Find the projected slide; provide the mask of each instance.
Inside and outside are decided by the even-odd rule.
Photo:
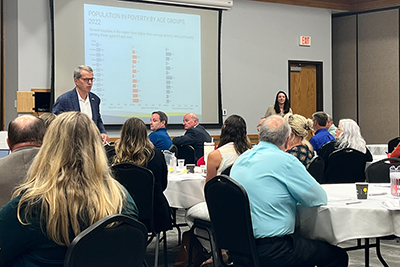
[[[122,123],[129,117],[135,116],[149,119],[150,112],[157,110],[162,110],[168,114],[171,122],[181,122],[183,114],[193,111],[201,117],[202,113],[201,20],[199,15],[105,6],[100,5],[84,4],[84,30],[85,64],[91,66],[94,70],[95,79],[92,90],[101,98],[101,111],[103,119],[106,123]]]

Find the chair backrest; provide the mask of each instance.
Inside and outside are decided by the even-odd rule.
[[[195,164],[196,162],[196,156],[194,147],[190,145],[183,145],[178,147],[178,151],[177,156],[178,159],[185,159],[185,164]]]
[[[175,153],[176,156],[178,152],[178,149],[176,145],[172,144],[170,148],[168,150],[173,153]]]
[[[238,183],[226,175],[218,175],[205,184],[205,197],[216,242],[218,248],[227,250],[245,256],[253,261],[252,266],[256,267],[260,266],[258,258],[252,226],[249,202],[247,194],[244,188]]]
[[[390,181],[390,173],[389,168],[392,166],[399,166],[400,164],[400,158],[386,158],[388,159],[383,159],[376,162],[370,164],[366,169],[366,181],[370,183],[389,183]]]
[[[319,156],[315,156],[308,164],[306,167],[307,171],[312,175],[317,182],[321,183],[323,182],[323,178],[325,167],[325,161]]]
[[[328,159],[328,165],[324,173],[323,183],[344,183],[365,182],[365,174],[366,156],[362,152],[349,148],[345,148],[343,149],[337,150],[331,153]]]
[[[227,168],[223,170],[221,174],[223,174],[229,176],[230,174],[231,169],[233,165],[228,166]]]
[[[390,153],[393,152],[394,148],[398,145],[400,141],[400,137],[396,137],[394,138],[389,141],[388,142],[388,151],[386,152]]]
[[[154,232],[153,207],[154,181],[154,177],[153,173],[149,169],[130,163],[121,163],[113,166],[112,168],[115,179],[119,181],[128,191],[134,200],[138,208],[139,212],[139,221],[145,224],[149,231]]]
[[[137,267],[142,266],[147,244],[147,229],[143,224],[127,216],[119,214],[107,216],[90,226],[75,237],[67,251],[64,262],[64,267],[78,267],[82,266],[89,267],[107,266],[120,267],[124,267],[128,266]]]
[[[335,147],[336,141],[330,141],[322,146],[319,151],[318,155],[325,161],[326,168],[329,156],[335,149]]]

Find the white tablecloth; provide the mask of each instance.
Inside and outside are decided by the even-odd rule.
[[[331,184],[323,186],[328,196],[328,205],[314,208],[307,208],[300,205],[298,208],[299,224],[299,230],[302,235],[309,238],[314,239],[324,240],[332,244],[336,244],[348,240],[360,238],[370,238],[391,235],[400,235],[400,210],[388,210],[382,206],[382,202],[386,200],[394,201],[394,197],[390,193],[390,189],[389,184],[369,184],[369,194],[374,194],[387,193],[384,195],[368,196],[368,200],[360,200],[361,203],[347,204],[351,202],[358,201],[356,195],[356,189],[354,184]]]
[[[388,149],[388,145],[386,144],[369,144],[365,146],[368,148],[372,155],[386,155],[386,153]]]
[[[168,185],[164,193],[168,201],[170,206],[174,208],[189,208],[196,204],[200,203],[205,201],[204,194],[205,176],[202,174],[184,174],[168,173]]]

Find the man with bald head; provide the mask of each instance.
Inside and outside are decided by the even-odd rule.
[[[179,137],[175,137],[172,141],[173,144],[177,145],[179,151],[179,146],[184,145],[190,145],[194,147],[196,155],[196,161],[204,155],[204,142],[211,142],[211,137],[204,127],[199,124],[198,118],[196,114],[192,113],[187,113],[183,119],[183,124],[186,131],[184,135]]]
[[[346,252],[342,249],[322,241],[306,239],[295,233],[296,209],[298,204],[308,207],[315,207],[327,204],[327,196],[324,190],[307,171],[302,163],[294,156],[285,152],[291,130],[290,125],[280,116],[274,115],[269,117],[261,124],[259,137],[260,143],[253,148],[240,155],[233,165],[230,176],[244,187],[249,198],[253,232],[261,266],[287,267],[292,266],[320,266],[343,267],[348,265],[348,257]],[[233,252],[229,254],[233,261],[235,266],[252,266],[244,256]]]
[[[259,122],[257,126],[258,137],[260,133],[260,127],[263,122],[264,122],[265,118],[266,117],[261,117]]]
[[[0,160],[0,208],[4,206],[11,198],[12,192],[15,186],[21,182],[25,177],[33,159],[37,154],[42,143],[46,128],[43,120],[39,118],[29,115],[24,115],[17,118],[10,122],[8,128],[8,134],[7,143],[12,153]]]

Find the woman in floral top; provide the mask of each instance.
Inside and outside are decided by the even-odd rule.
[[[310,162],[314,155],[313,147],[306,139],[310,130],[311,130],[313,123],[311,119],[306,119],[304,116],[296,114],[286,114],[284,118],[286,119],[291,127],[291,134],[289,138],[288,144],[288,148],[287,152],[293,155],[299,159],[302,164],[306,166]]]

